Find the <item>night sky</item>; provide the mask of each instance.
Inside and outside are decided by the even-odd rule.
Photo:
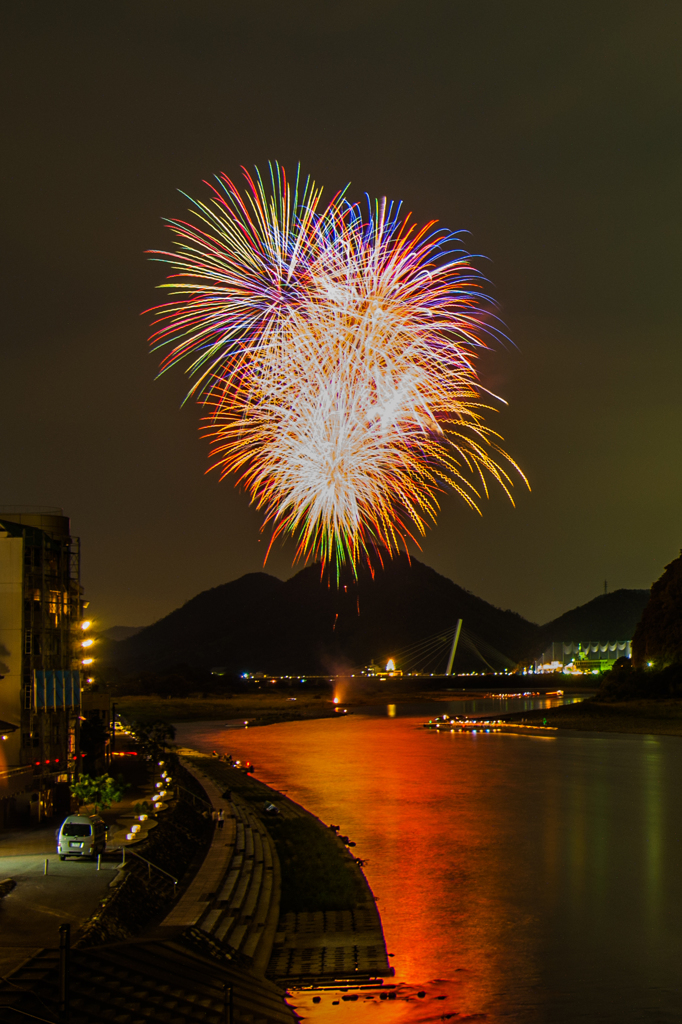
[[[510,402],[493,420],[531,482],[531,495],[518,486],[516,509],[494,490],[480,518],[450,497],[418,557],[478,595],[542,623],[609,588],[649,586],[682,546],[680,280],[680,122],[682,6],[672,2],[496,2],[356,0],[303,2],[174,0],[22,2],[2,5],[4,340],[1,349],[2,502],[62,505],[82,539],[84,580],[94,616],[103,625],[146,625],[204,589],[261,568],[266,542],[245,496],[207,470],[207,444],[197,436],[198,409],[180,405],[186,382],[179,371],[155,382],[156,360],[148,352],[149,319],[139,314],[158,301],[163,268],[143,255],[171,240],[161,218],[184,216],[188,203],[178,190],[204,198],[203,179],[276,158],[291,170],[299,162],[331,194],[350,180],[353,198],[366,192],[403,200],[419,221],[436,218],[446,227],[469,230],[468,247],[490,260],[484,266],[514,345],[484,360],[483,381]],[[278,548],[266,568],[283,579],[292,574],[292,549]]]

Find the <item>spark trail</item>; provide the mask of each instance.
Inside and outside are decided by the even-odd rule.
[[[182,362],[193,382],[189,393],[205,407],[204,429],[211,442],[211,458],[223,477],[234,473],[270,526],[273,539],[290,534],[298,541],[297,557],[354,567],[378,548],[393,554],[421,536],[438,513],[438,494],[450,488],[476,511],[491,478],[511,497],[511,470],[525,477],[500,445],[501,437],[483,422],[492,396],[482,387],[476,369],[476,356],[500,335],[481,276],[455,234],[430,223],[420,228],[396,205],[383,200],[360,206],[339,193],[324,207],[320,191],[310,179],[289,181],[280,165],[271,165],[269,181],[246,172],[243,192],[224,174],[217,179],[208,202],[193,201],[193,222],[168,221],[177,243],[173,252],[153,251],[154,258],[170,264],[169,301],[155,308],[154,349],[164,350],[161,372]]]

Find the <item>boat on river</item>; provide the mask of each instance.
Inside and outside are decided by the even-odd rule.
[[[488,733],[499,732],[530,734],[555,734],[559,727],[543,724],[538,725],[524,722],[512,722],[501,719],[471,719],[443,714],[422,724],[424,728],[435,731],[448,732]]]
[[[456,716],[455,717],[445,714],[431,719],[427,722],[423,723],[423,728],[435,730],[450,728],[455,725],[461,724],[466,719]]]

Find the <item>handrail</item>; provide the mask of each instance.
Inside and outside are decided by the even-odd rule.
[[[30,773],[33,774],[34,770],[34,765],[28,765],[18,766],[0,769],[0,778],[8,778]]]
[[[209,809],[213,809],[212,803],[192,792],[182,785],[178,784],[177,788],[188,794],[195,800],[198,800],[206,805]]]
[[[43,1022],[43,1024],[55,1024],[55,1020],[49,1020],[46,1018],[39,1017],[15,1006],[10,1006],[12,1012],[21,1014],[26,1017],[30,1018],[32,1020]]]
[[[178,883],[178,880],[168,872],[156,865],[133,850],[128,850],[128,852],[147,864],[149,871],[149,877],[151,877],[151,870],[152,868],[168,876],[173,882],[176,887]],[[126,864],[126,847],[122,847],[122,865]]]

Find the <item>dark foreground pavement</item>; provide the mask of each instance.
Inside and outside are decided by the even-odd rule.
[[[58,944],[58,928],[61,923],[70,923],[72,937],[93,913],[106,893],[120,862],[120,854],[104,854],[99,872],[95,862],[75,860],[60,861],[56,851],[55,833],[56,821],[46,826],[34,829],[0,832],[0,879],[13,878],[17,883],[15,889],[0,902],[0,976],[4,976],[39,949]],[[45,858],[49,859],[48,874],[44,874]]]

